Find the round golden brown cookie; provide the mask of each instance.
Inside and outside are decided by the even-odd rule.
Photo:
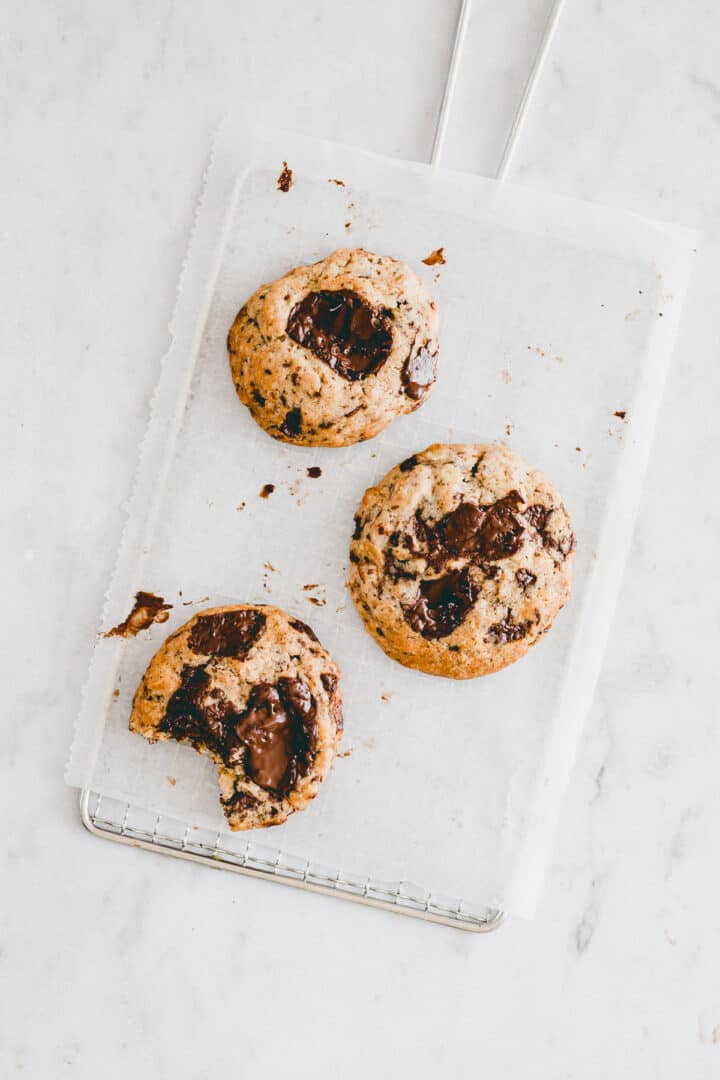
[[[454,678],[469,678],[496,671],[520,658],[550,627],[555,616],[569,598],[575,542],[570,519],[560,497],[544,477],[507,448],[497,445],[434,445],[395,466],[378,485],[366,491],[355,518],[356,527],[351,544],[349,590],[367,629],[390,657],[411,668]]]
[[[239,312],[227,336],[230,365],[237,393],[259,425],[275,438],[302,446],[346,446],[376,435],[396,417],[418,408],[431,391],[436,378],[438,317],[435,305],[421,280],[401,261],[362,250],[342,249],[312,265],[299,267],[277,280],[258,289]]]
[[[205,609],[173,633],[154,656],[135,694],[129,728],[152,742],[173,739],[210,754],[219,767],[220,799],[231,829],[239,830],[283,823],[291,813],[304,809],[317,793],[332,764],[342,734],[343,714],[338,668],[307,625],[275,607],[242,605]]]

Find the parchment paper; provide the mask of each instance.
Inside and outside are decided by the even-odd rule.
[[[292,135],[263,138],[230,119],[217,137],[177,299],[171,351],[164,360],[116,571],[107,596],[103,629],[127,616],[136,589],[152,590],[174,605],[168,622],[130,640],[98,638],[66,781],[171,817],[224,832],[214,764],[185,747],[149,744],[126,730],[132,695],[149,659],[167,635],[200,608],[225,601],[272,602],[308,621],[342,666],[346,709],[345,750],[312,807],[276,828],[249,835],[264,844],[335,869],[390,881],[409,881],[437,893],[530,915],[536,905],[560,808],[609,630],[696,241],[695,234],[621,212]],[[505,441],[547,474],[561,492],[577,526],[578,548],[573,597],[546,639],[519,663],[492,677],[461,683],[410,672],[389,660],[364,631],[345,588],[353,513],[364,491],[400,459],[434,441]],[[259,430],[235,396],[224,342],[235,313],[257,286],[341,246],[361,246],[404,259],[427,281],[441,313],[441,355],[438,388],[425,406],[368,443],[341,450],[309,450],[279,445]],[[296,182],[287,194],[275,186],[285,158]],[[447,265],[426,268],[421,259],[443,245]],[[276,485],[270,500],[258,497],[266,482]],[[321,479],[305,476],[309,465],[321,465]]]

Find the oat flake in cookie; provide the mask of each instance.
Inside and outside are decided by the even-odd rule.
[[[175,739],[210,755],[219,767],[220,799],[231,829],[238,830],[279,824],[311,802],[330,768],[342,735],[343,715],[338,668],[307,625],[274,607],[242,605],[204,609],[169,637],[153,658],[135,694],[129,728],[152,742]]]
[[[346,446],[376,435],[396,417],[418,408],[432,390],[436,377],[438,351],[436,307],[421,280],[401,261],[362,250],[343,249],[312,265],[296,268],[280,279],[258,289],[239,312],[227,336],[230,365],[237,393],[259,425],[275,438],[302,446]]]
[[[569,598],[575,542],[570,519],[560,497],[544,477],[507,448],[496,445],[437,445],[404,460],[366,493],[357,512],[350,550],[350,592],[367,629],[390,657],[411,668],[453,678],[469,678],[494,672],[517,660],[549,630],[554,618]]]

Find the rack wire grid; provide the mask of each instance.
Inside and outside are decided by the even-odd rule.
[[[92,835],[139,848],[328,896],[335,897],[402,915],[477,933],[489,932],[500,926],[505,916],[504,911],[437,895],[405,882],[391,883],[356,876],[314,865],[310,862],[267,849],[253,840],[198,828],[83,789],[80,796],[80,811],[82,823]],[[556,28],[564,0],[554,0],[510,130],[496,175],[499,180],[504,177]],[[435,128],[430,162],[435,168],[439,165],[473,0],[463,0],[457,20],[453,48]]]

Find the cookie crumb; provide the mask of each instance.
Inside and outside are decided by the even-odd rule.
[[[421,260],[426,266],[445,265],[446,261],[444,254],[444,247],[439,247],[431,252],[428,256]]]
[[[113,698],[117,699],[119,696],[120,692],[119,688],[117,688],[113,690],[113,695],[112,693]]]
[[[336,757],[339,758],[347,758],[351,756],[353,751],[349,750],[345,750],[345,751],[337,753]]]
[[[509,421],[505,426],[505,432],[507,437],[511,436],[514,429],[514,425]]]
[[[314,479],[319,478],[322,474],[322,469],[318,466],[312,466],[307,468],[306,472],[308,477]]]
[[[346,187],[345,182],[339,179],[335,178],[328,179],[328,183],[330,183],[340,187]]]
[[[292,170],[288,166],[287,161],[283,161],[283,168],[277,180],[277,189],[287,194],[294,182]]]
[[[102,636],[106,638],[119,636],[125,638],[137,635],[141,631],[147,629],[154,623],[165,623],[169,617],[169,611],[173,605],[165,603],[164,598],[160,597],[148,592],[138,591],[135,595],[134,607],[125,619]]]
[[[500,375],[502,380],[505,384],[509,384],[512,381],[510,372],[507,368],[501,369]]]
[[[612,414],[616,417],[622,420],[625,420],[627,415],[627,410],[617,410]]]
[[[384,703],[388,703],[391,699],[393,695],[389,692],[385,692],[380,695],[380,700],[384,702]]]
[[[276,568],[269,561],[265,561],[263,565],[265,569],[271,572],[277,572]]]
[[[241,512],[245,509],[247,503],[243,501],[236,507],[236,511]]]
[[[265,484],[259,493],[259,496],[264,499],[268,499],[272,494],[275,490],[275,484],[269,483]]]
[[[303,586],[303,591],[312,591],[317,589],[321,587],[318,583],[310,583]]]
[[[345,223],[344,227],[346,230],[350,230],[352,226],[352,223],[349,221]]]
[[[581,447],[577,446],[576,448],[575,446],[575,451],[578,452],[582,452]]]
[[[170,785],[174,787],[175,785],[176,787],[177,782],[176,778],[170,775],[167,775],[166,778]]]
[[[321,607],[326,605],[326,600],[321,598],[310,596],[308,598],[309,602],[316,606]]]

